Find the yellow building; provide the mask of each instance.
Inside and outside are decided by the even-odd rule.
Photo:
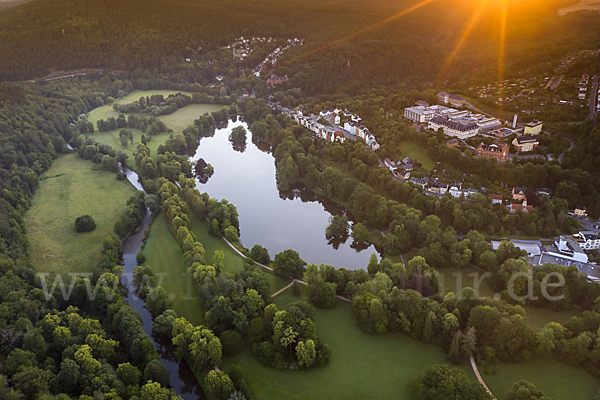
[[[586,217],[587,215],[587,211],[586,207],[578,205],[578,206],[575,207],[574,214],[578,217]]]
[[[524,135],[538,135],[542,130],[543,123],[540,121],[534,121],[526,124],[524,130]]]

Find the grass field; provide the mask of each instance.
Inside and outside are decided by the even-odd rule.
[[[413,142],[404,141],[397,146],[396,153],[399,157],[401,155],[402,158],[407,157],[411,158],[414,162],[418,162],[422,164],[422,168],[429,170],[433,169],[435,165],[434,161],[429,158],[427,154],[425,149]]]
[[[206,113],[211,113],[219,110],[226,106],[209,104],[191,104],[178,110],[171,114],[161,116],[160,119],[165,123],[168,128],[173,129],[174,132],[182,132],[188,125],[193,124],[194,121]]]
[[[549,309],[530,306],[525,306],[526,314],[526,319],[533,330],[541,330],[546,325],[551,322],[557,322],[564,325],[564,323],[572,317],[577,316],[581,317],[584,312],[574,307],[572,307],[566,310],[555,311]]]
[[[212,258],[216,250],[220,250],[223,251],[225,257],[224,259],[225,271],[233,274],[238,271],[242,270],[244,263],[244,259],[236,252],[227,245],[224,240],[217,238],[209,234],[209,225],[208,221],[199,218],[191,212],[187,212],[190,219],[190,229],[195,235],[197,240],[202,243],[206,251],[206,260],[208,264],[212,263]]]
[[[490,279],[488,278],[481,279],[484,273],[476,268],[469,267],[464,269],[456,268],[444,268],[439,270],[440,276],[440,283],[443,284],[445,294],[446,293],[453,292],[455,295],[459,296],[462,290],[467,286],[475,289],[475,282],[480,280],[478,291],[479,297],[492,297],[496,292],[490,287]]]
[[[27,215],[28,237],[32,262],[40,272],[57,273],[65,274],[69,272],[91,272],[100,260],[102,247],[102,241],[107,234],[112,233],[114,224],[126,208],[127,199],[137,192],[128,181],[117,181],[116,174],[101,170],[93,170],[94,163],[80,159],[75,153],[56,158],[49,170],[42,175],[39,187],[33,199],[33,204]],[[74,223],[77,217],[86,214],[92,215],[98,227],[94,232],[75,233]]]
[[[170,296],[173,303],[173,307],[179,316],[185,317],[188,321],[195,325],[199,325],[204,323],[204,315],[205,311],[197,294],[191,278],[187,273],[187,268],[184,262],[183,256],[181,248],[168,229],[166,220],[164,214],[161,213],[155,220],[151,229],[151,234],[144,249],[144,253],[146,257],[145,265],[150,265],[156,274],[166,274],[161,283],[161,285]]]
[[[306,371],[282,371],[264,366],[254,359],[249,349],[238,355],[224,360],[224,364],[236,364],[242,366],[258,399],[370,399],[374,398],[387,399],[410,399],[406,387],[407,382],[415,375],[424,372],[430,365],[445,363],[445,356],[440,348],[430,345],[426,345],[401,334],[371,335],[359,331],[350,304],[340,300],[334,308],[327,310],[318,309],[315,316],[317,332],[321,339],[332,347],[332,356],[328,366]],[[290,289],[275,297],[275,302],[280,309],[299,299],[293,296]],[[468,366],[460,366],[473,379],[474,375]]]
[[[164,121],[167,127],[175,132],[181,132],[196,119],[205,113],[220,110],[223,106],[219,105],[203,104],[193,104],[182,108],[171,114],[159,117],[160,119]],[[125,147],[121,145],[119,135],[120,129],[107,132],[100,132],[96,131],[92,136],[101,144],[105,144],[133,156],[135,152],[137,144],[141,142],[141,135],[143,134],[140,130],[127,128],[132,131],[134,139],[132,143]],[[138,100],[141,96],[148,97],[154,95],[162,95],[166,97],[171,94],[180,92],[186,94],[192,93],[169,90],[158,90],[142,91],[136,90],[123,98],[114,102],[120,104],[128,104]],[[118,118],[119,113],[114,110],[111,105],[105,105],[92,110],[88,115],[88,121],[92,122],[96,128],[97,121],[101,118],[105,120],[110,117]],[[155,153],[160,145],[164,143],[169,137],[169,133],[163,133],[150,138],[146,135],[151,152]]]
[[[511,388],[513,383],[523,379],[527,380],[532,383],[546,395],[555,400],[588,400],[593,399],[600,389],[600,381],[587,373],[581,368],[576,368],[560,362],[551,356],[543,356],[530,361],[513,364],[507,363],[493,366],[497,373],[489,376],[482,375],[493,394],[500,400],[506,400],[506,394]]]

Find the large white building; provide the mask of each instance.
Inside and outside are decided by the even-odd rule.
[[[466,139],[474,136],[478,134],[481,128],[474,122],[464,122],[450,118],[449,116],[435,116],[428,122],[428,128],[437,131],[442,128],[445,135],[462,139]]]
[[[582,231],[577,234],[570,236],[583,250],[596,250],[600,248],[600,238],[595,232],[587,231]]]
[[[572,260],[585,263],[588,262],[588,257],[583,250],[576,239],[572,236],[568,235],[563,235],[555,239],[555,245],[559,252],[562,257],[572,259]]]

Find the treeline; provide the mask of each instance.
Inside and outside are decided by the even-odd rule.
[[[65,83],[63,91],[58,84],[24,87],[0,85],[0,243],[0,297],[4,311],[0,320],[2,337],[0,350],[5,358],[0,384],[4,398],[32,398],[64,399],[73,397],[88,399],[100,396],[137,397],[146,400],[162,396],[171,400],[177,397],[167,388],[169,381],[168,374],[160,361],[149,337],[145,334],[137,313],[122,299],[125,294],[119,286],[119,278],[112,272],[120,272],[121,241],[115,234],[104,238],[102,257],[92,277],[73,277],[73,282],[64,282],[65,286],[73,285],[71,294],[64,295],[61,289],[39,279],[27,256],[28,247],[24,215],[27,211],[38,183],[38,176],[48,169],[53,159],[67,150],[65,139],[69,140],[75,131],[73,125],[79,116],[92,108],[94,90],[109,88],[96,82]],[[87,293],[100,284],[94,301],[90,301]],[[105,156],[116,158],[107,148]]]
[[[393,263],[385,257],[379,262],[373,256],[367,267],[368,273],[363,270],[352,271],[334,268],[328,265],[309,265],[303,276],[310,286],[311,301],[322,308],[334,305],[336,292],[352,299],[352,305],[359,329],[371,333],[402,332],[425,343],[441,346],[453,363],[466,362],[470,353],[474,353],[483,365],[499,362],[518,362],[552,352],[569,365],[582,366],[594,374],[599,370],[600,364],[595,355],[598,350],[595,340],[600,323],[600,315],[597,304],[600,292],[596,284],[587,281],[585,274],[579,273],[575,267],[568,268],[546,265],[529,270],[522,251],[509,242],[504,243],[495,251],[474,231],[469,238],[457,243],[478,257],[477,265],[492,273],[492,287],[501,293],[502,299],[482,298],[472,287],[466,287],[459,293],[445,293],[440,285],[444,268],[437,269],[429,265],[423,257],[416,256],[405,265]],[[570,300],[576,300],[593,309],[584,312],[582,317],[573,317],[563,325],[553,322],[536,332],[528,325],[522,305],[528,304],[554,308],[567,308]],[[557,279],[546,278],[552,272],[563,275],[566,285],[556,285]],[[530,284],[532,288],[531,295],[541,301],[526,300]],[[510,284],[515,293],[509,297],[506,287]],[[565,299],[558,300],[562,294]]]

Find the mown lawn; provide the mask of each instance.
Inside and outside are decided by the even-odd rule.
[[[516,364],[510,363],[499,364],[493,366],[496,372],[494,375],[481,375],[498,400],[503,400],[507,398],[506,394],[515,382],[524,379],[532,383],[547,396],[555,400],[588,400],[593,399],[600,389],[600,381],[580,368],[573,367],[558,361],[552,356],[539,357],[529,361]]]
[[[544,308],[529,306],[525,306],[526,314],[526,319],[533,330],[541,330],[546,325],[551,322],[557,322],[564,325],[571,317],[576,316],[581,317],[584,312],[574,307],[572,307],[566,310],[561,310],[557,311]]]
[[[413,162],[417,162],[422,164],[422,168],[429,170],[433,170],[435,163],[427,154],[426,150],[414,142],[404,141],[397,146],[396,151],[396,155],[402,158],[407,157],[411,158]]]
[[[258,399],[411,399],[406,388],[407,382],[414,376],[425,371],[429,366],[446,362],[446,357],[440,348],[422,343],[402,334],[370,335],[359,331],[350,304],[340,300],[334,308],[327,310],[318,309],[315,316],[317,332],[321,339],[332,347],[332,357],[327,367],[302,371],[282,371],[264,366],[255,360],[249,349],[234,357],[226,358],[222,364],[236,364],[243,367],[247,378]],[[291,295],[293,290],[289,289],[274,298],[280,310],[290,303],[300,299]],[[475,376],[466,365],[460,367],[474,380]]]
[[[152,226],[151,233],[144,251],[146,258],[144,265],[150,265],[156,274],[166,274],[163,279],[161,285],[171,297],[173,302],[173,308],[179,316],[183,316],[195,325],[204,324],[204,310],[195,290],[192,279],[188,274],[185,266],[181,248],[169,231],[164,214],[157,217]],[[192,225],[192,230],[205,247],[207,263],[211,262],[215,250],[222,250],[225,255],[225,272],[234,273],[242,269],[244,262],[241,256],[232,250],[223,240],[215,238],[208,233],[209,226],[207,222],[202,221],[189,212]],[[285,286],[290,282],[267,273],[267,279],[273,293]]]
[[[172,114],[159,117],[167,126],[175,132],[180,132],[196,119],[206,112],[212,112],[220,109],[224,106],[205,104],[195,104],[184,107]],[[117,129],[109,132],[96,132],[91,134],[99,143],[109,145],[117,150],[123,151],[131,156],[135,153],[137,144],[141,142],[141,138],[142,132],[137,129],[125,128],[132,131],[134,138],[133,145],[122,146],[120,142],[119,133],[121,129]],[[162,95],[166,98],[169,94],[181,93],[190,95],[193,93],[170,90],[154,90],[144,91],[136,90],[123,98],[115,100],[115,103],[122,104],[128,104],[138,100],[141,96],[148,97],[155,95]],[[114,110],[112,104],[102,106],[93,110],[88,113],[88,120],[94,124],[95,129],[97,129],[97,122],[100,118],[105,120],[110,117],[118,118],[119,113]],[[163,133],[152,137],[146,136],[151,152],[155,153],[160,145],[164,143],[169,137],[169,133]],[[131,114],[124,114],[127,116]]]
[[[478,293],[480,297],[492,297],[496,292],[490,287],[490,277],[482,279],[484,272],[472,267],[462,269],[453,267],[451,268],[447,268],[439,269],[440,281],[444,288],[444,293],[453,292],[456,296],[460,296],[460,294],[465,287],[470,287],[475,289],[475,282],[479,281]]]
[[[117,181],[115,173],[94,169],[97,165],[81,159],[75,154],[62,155],[54,161],[50,169],[42,175],[38,189],[33,199],[32,206],[26,215],[28,231],[27,235],[30,245],[30,259],[39,272],[66,274],[70,272],[92,272],[101,258],[102,242],[106,235],[113,232],[114,224],[126,209],[127,199],[137,191],[127,180]],[[86,214],[91,215],[98,226],[94,232],[76,233],[74,224],[77,217]]]
[[[191,277],[187,272],[187,268],[184,262],[182,250],[168,229],[165,215],[161,213],[155,220],[152,226],[150,236],[143,251],[146,257],[145,265],[150,265],[156,274],[165,274],[161,284],[173,302],[173,307],[179,316],[184,317],[194,325],[203,324],[205,311],[198,296]],[[157,275],[157,280],[161,279]]]
[[[170,114],[159,117],[167,126],[175,132],[182,132],[188,125],[193,124],[194,121],[206,113],[211,113],[226,107],[221,105],[207,104],[190,104]]]
[[[243,269],[244,259],[228,245],[224,240],[215,237],[209,234],[209,225],[208,221],[199,218],[190,211],[187,216],[190,218],[190,230],[196,235],[196,239],[203,244],[206,251],[206,260],[208,264],[212,263],[212,258],[215,251],[219,250],[223,251],[225,257],[224,259],[225,271],[233,274]]]

